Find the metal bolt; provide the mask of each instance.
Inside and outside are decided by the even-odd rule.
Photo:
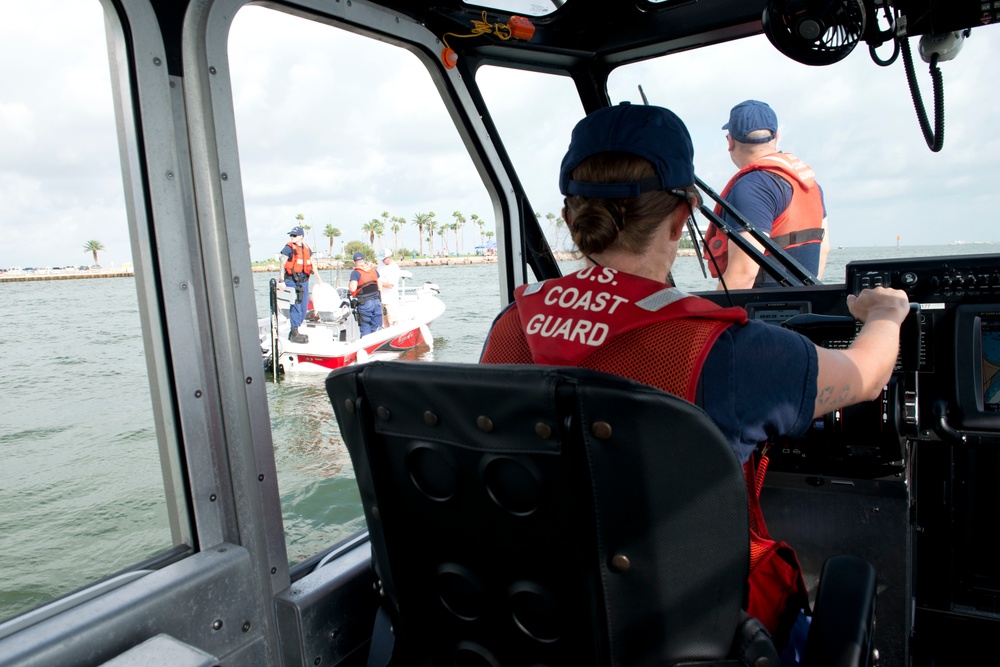
[[[259,474],[258,477],[258,481],[264,481],[264,476],[263,474]]]
[[[196,390],[194,393],[195,398],[201,398],[202,396],[202,391],[200,390]]]
[[[212,629],[216,631],[220,630],[223,626],[223,622],[221,619],[214,621],[212,625]]]
[[[188,285],[186,282],[182,282],[180,285],[180,289],[182,290],[186,290],[188,289]]]
[[[166,177],[168,180],[172,180],[174,178],[174,174],[172,171],[168,171],[167,173],[166,171]]]
[[[322,661],[322,657],[320,656],[316,656],[313,661],[314,665],[320,665]]]
[[[390,411],[384,406],[379,406],[376,411],[378,416],[380,420],[386,421],[390,419],[391,415]]]
[[[276,574],[277,570],[277,568],[276,567],[272,567],[270,571],[270,572],[272,575]]]
[[[217,72],[216,68],[214,66],[210,66],[209,69],[209,73],[213,75],[215,75]]]
[[[476,422],[476,424],[479,429],[485,432],[492,432],[494,425],[492,421],[489,417],[485,416],[478,416]]]
[[[250,385],[251,383],[252,385],[252,377],[247,377],[246,380],[246,384]]]
[[[431,426],[435,426],[438,424],[439,420],[438,416],[434,413],[430,411],[426,411],[423,416],[424,422]]]
[[[213,493],[209,496],[210,502],[215,502],[217,499],[217,495]]]
[[[377,520],[380,520],[380,511],[378,507],[377,506],[373,506],[371,510],[372,517]]]
[[[240,284],[241,280],[239,276],[235,276],[233,280],[235,285],[237,285],[238,286]]]
[[[538,422],[535,427],[535,431],[536,435],[543,439],[549,439],[552,435],[552,431],[551,427],[547,424],[543,422]]]
[[[602,440],[606,440],[610,438],[612,434],[612,428],[609,423],[601,421],[593,424],[592,428],[592,432],[595,437]]]
[[[245,621],[242,627],[242,631],[245,633],[249,631],[251,627],[251,625],[250,621]]]
[[[621,554],[619,554],[612,557],[610,564],[611,569],[620,573],[624,573],[630,569],[630,561],[628,557]]]
[[[160,66],[162,62],[160,58],[158,57],[154,57],[153,60],[154,65],[156,66]]]
[[[221,180],[226,181],[228,180],[228,175],[226,172],[222,172],[224,173],[221,173]]]
[[[350,413],[354,413],[355,411],[355,405],[353,401],[349,399],[348,399],[346,400],[345,401],[345,409]]]

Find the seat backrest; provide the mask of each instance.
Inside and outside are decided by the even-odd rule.
[[[374,564],[403,664],[470,665],[637,665],[724,658],[729,653],[744,599],[749,558],[746,491],[740,467],[716,426],[698,407],[652,388],[618,377],[579,368],[398,362],[377,362],[335,370],[325,383],[352,460],[371,537]]]

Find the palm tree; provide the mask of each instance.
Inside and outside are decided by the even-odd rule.
[[[435,214],[432,210],[427,214],[428,218],[425,224],[428,231],[428,239],[429,245],[428,252],[431,256],[434,254],[433,247],[433,236],[437,228],[438,223],[434,220]]]
[[[424,255],[423,249],[424,227],[428,222],[430,215],[422,213],[417,213],[411,222],[418,227],[419,232],[420,256]]]
[[[406,222],[405,218],[395,216],[391,218],[392,224],[390,228],[394,235],[393,248],[394,255],[396,254],[398,247],[398,233],[402,226]]]
[[[478,214],[471,214],[470,217],[473,223],[477,225],[480,229],[481,240],[481,244],[484,244],[485,242],[483,230],[485,224],[485,220],[479,218]]]
[[[441,237],[442,243],[442,253],[447,256],[448,252],[446,234],[450,229],[450,225],[445,224],[441,224],[438,228],[437,233]]]
[[[370,239],[370,244],[374,249],[375,243],[375,238],[377,231],[378,226],[380,223],[378,219],[374,218],[367,223],[362,226],[362,231],[368,234]]]
[[[466,221],[466,219],[462,213],[456,210],[452,215],[455,219],[455,223],[451,226],[456,235],[456,251],[458,255],[461,255],[461,244],[459,236],[459,232]]]
[[[382,246],[382,238],[385,232],[385,226],[383,221],[373,219],[375,233],[379,240],[379,248],[383,247]]]
[[[457,222],[451,224],[447,226],[455,233],[456,243],[456,254],[461,256],[461,244],[459,235],[459,231],[461,228],[461,223]],[[464,220],[464,217],[461,219]]]
[[[95,266],[99,265],[98,256],[98,252],[106,249],[101,242],[97,240],[89,240],[83,247],[84,252],[91,252],[93,256],[93,262]]]
[[[329,254],[332,259],[333,256],[333,249],[334,239],[342,235],[341,234],[340,230],[331,224],[327,224],[325,229],[323,235],[329,239]]]

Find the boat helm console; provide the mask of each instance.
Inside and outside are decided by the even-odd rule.
[[[991,432],[1000,428],[1000,323],[1000,268],[994,255],[965,255],[928,259],[895,259],[852,262],[846,268],[845,285],[800,287],[732,292],[733,303],[744,306],[751,318],[794,329],[821,346],[833,349],[849,347],[860,327],[846,309],[846,295],[867,288],[885,286],[905,291],[911,300],[911,313],[901,328],[900,351],[894,374],[879,398],[819,417],[801,439],[775,441],[769,448],[773,469],[868,478],[898,473],[905,461],[905,439],[1000,445],[1000,438]],[[727,303],[721,295],[707,295],[720,304]]]

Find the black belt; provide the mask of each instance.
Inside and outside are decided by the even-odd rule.
[[[381,298],[377,295],[373,295],[365,297],[355,297],[359,305],[364,304],[372,300],[378,300]]]

